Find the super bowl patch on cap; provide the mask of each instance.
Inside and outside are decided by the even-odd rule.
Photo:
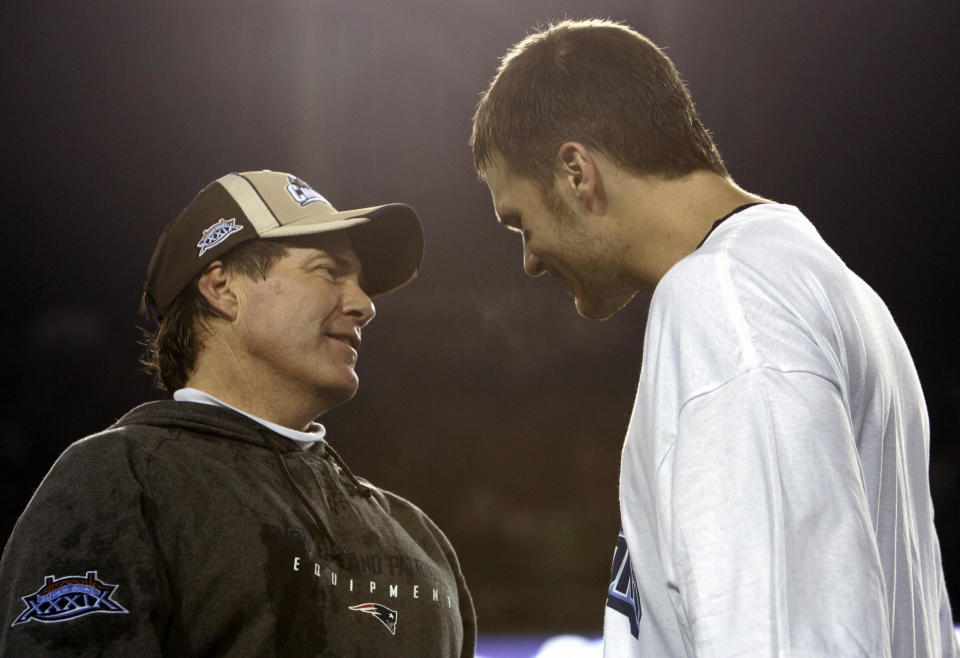
[[[243,229],[243,225],[236,224],[236,218],[232,218],[228,220],[221,218],[214,224],[205,229],[200,240],[196,245],[199,249],[198,257],[202,255],[211,248],[221,243],[232,234]]]

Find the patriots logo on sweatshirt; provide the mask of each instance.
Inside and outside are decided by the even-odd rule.
[[[44,585],[32,594],[21,598],[28,608],[10,625],[15,626],[34,620],[45,623],[53,623],[67,621],[87,614],[98,613],[129,614],[128,610],[111,598],[119,585],[109,584],[99,579],[96,571],[88,571],[85,577],[77,576],[67,576],[56,579],[51,575],[45,577]]]
[[[389,630],[392,635],[395,635],[397,622],[398,612],[378,603],[366,603],[348,607],[350,610],[368,613],[377,618]]]

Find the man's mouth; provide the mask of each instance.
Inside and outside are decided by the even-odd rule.
[[[572,287],[567,278],[554,269],[548,267],[546,270],[547,274],[550,276],[560,280],[566,292],[571,295],[575,294]]]
[[[352,347],[355,351],[359,352],[361,344],[361,340],[359,336],[353,333],[328,333],[327,336],[336,340],[342,341]]]

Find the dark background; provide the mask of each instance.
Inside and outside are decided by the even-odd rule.
[[[0,417],[0,536],[5,537],[39,480],[65,445],[110,423],[136,403],[159,395],[138,368],[138,302],[147,261],[162,227],[209,181],[229,171],[268,168],[294,172],[344,210],[389,201],[408,201],[422,214],[428,243],[421,276],[410,288],[378,301],[378,317],[366,332],[359,368],[362,388],[354,401],[324,416],[331,440],[355,471],[416,501],[445,529],[457,547],[478,606],[481,630],[598,631],[609,567],[618,526],[617,491],[619,452],[639,371],[647,298],[640,297],[608,323],[581,321],[557,281],[528,279],[522,272],[520,241],[496,226],[487,190],[475,177],[467,141],[473,109],[504,51],[537,23],[553,18],[597,16],[623,20],[668,49],[738,183],[750,191],[801,207],[842,257],[886,299],[914,354],[932,417],[931,477],[947,577],[957,611],[960,592],[958,493],[960,366],[955,345],[958,63],[956,2],[697,1],[415,0],[176,2],[6,2],[0,36],[3,105],[2,234],[8,252],[0,261],[3,399]]]

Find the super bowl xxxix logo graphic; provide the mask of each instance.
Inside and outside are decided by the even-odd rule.
[[[46,576],[44,585],[31,595],[21,597],[28,608],[13,622],[12,626],[34,621],[53,623],[66,621],[91,613],[130,614],[125,608],[111,598],[118,586],[106,583],[98,578],[97,571],[88,571],[85,577],[75,576],[68,576],[55,579],[53,575]]]
[[[243,229],[243,225],[237,224],[235,218],[228,219],[220,218],[216,223],[210,226],[203,231],[201,239],[196,246],[200,249],[198,257],[203,255],[206,251],[221,243],[232,234]]]

